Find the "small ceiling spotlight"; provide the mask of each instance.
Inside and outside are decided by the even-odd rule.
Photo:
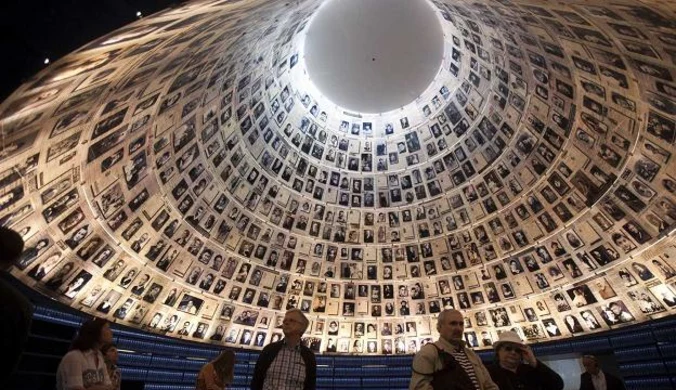
[[[47,65],[50,63],[50,59],[49,58],[45,58],[43,62],[46,66]]]
[[[136,17],[138,18],[142,18],[143,16],[142,12],[141,11],[137,11],[136,13]]]

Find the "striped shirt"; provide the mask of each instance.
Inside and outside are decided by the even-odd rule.
[[[294,390],[303,389],[306,376],[306,368],[300,350],[300,344],[292,348],[284,344],[281,349],[268,368],[263,385],[263,390]]]
[[[449,352],[456,361],[464,370],[471,380],[476,390],[480,390],[479,382],[473,366],[469,360],[465,351],[464,347],[460,347]]]

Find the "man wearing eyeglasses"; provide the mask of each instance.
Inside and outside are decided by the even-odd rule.
[[[453,390],[499,390],[498,386],[492,381],[490,375],[478,356],[471,350],[467,348],[463,340],[464,322],[462,313],[453,309],[441,311],[437,321],[437,329],[440,335],[439,341],[427,344],[415,355],[412,366],[412,375],[409,387],[410,390],[434,390],[438,389]]]
[[[488,368],[493,381],[497,384],[500,389],[529,390],[562,390],[564,386],[562,378],[550,368],[536,359],[530,347],[525,344],[515,332],[507,331],[500,334],[499,338],[494,344],[496,355],[496,363]]]
[[[301,344],[301,337],[309,327],[309,321],[299,309],[287,310],[282,323],[282,329],[285,337],[280,341],[267,345],[261,353],[256,364],[251,385],[251,390],[314,390],[316,386],[316,362],[314,354],[311,350]]]

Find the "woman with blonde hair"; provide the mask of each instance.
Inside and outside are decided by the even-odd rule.
[[[217,358],[203,366],[198,375],[196,390],[224,390],[226,386],[232,384],[234,377],[235,353],[231,350],[224,350]]]

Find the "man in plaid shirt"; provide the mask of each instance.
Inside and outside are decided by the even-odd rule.
[[[314,354],[311,350],[301,344],[301,337],[309,326],[309,321],[299,309],[293,309],[286,312],[282,326],[284,339],[266,346],[261,353],[256,364],[251,386],[251,390],[314,390],[316,386],[316,362]]]

